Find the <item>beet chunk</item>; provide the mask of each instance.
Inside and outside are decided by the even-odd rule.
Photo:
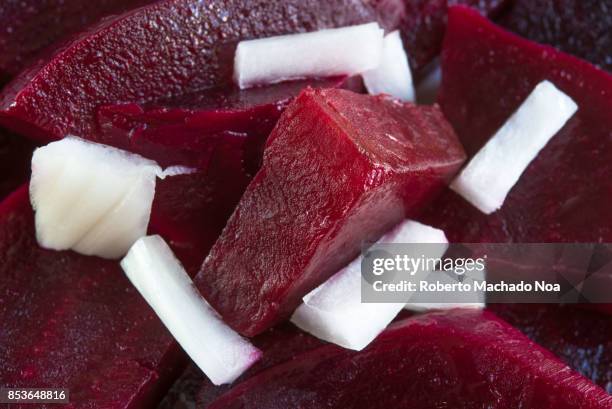
[[[265,141],[285,108],[301,90],[310,85],[316,87],[346,87],[357,90],[362,83],[351,78],[336,78],[332,79],[298,81],[240,91],[229,89],[224,91],[195,93],[170,100],[161,101],[153,106],[133,104],[104,106],[98,109],[97,117],[100,133],[90,139],[154,159],[162,166],[182,165],[196,169],[195,173],[170,178],[158,182],[151,218],[151,230],[167,239],[190,274],[197,272],[204,258],[218,237],[250,181],[260,167]]]
[[[30,204],[27,187],[23,187],[0,203],[0,309],[2,360],[0,367],[0,383],[5,387],[64,387],[70,389],[70,408],[102,407],[109,408],[146,408],[157,401],[186,362],[175,341],[125,276],[118,263],[68,252],[56,252],[40,248],[35,240],[34,217]]]
[[[422,221],[444,230],[450,241],[461,242],[612,242],[612,186],[609,182],[612,178],[612,115],[612,76],[588,63],[548,47],[525,40],[494,25],[473,11],[460,7],[450,9],[449,24],[442,57],[443,82],[439,102],[470,156],[476,153],[517,108],[536,85],[547,78],[578,104],[579,110],[545,147],[525,171],[509,194],[500,210],[487,217],[451,191],[446,192],[428,210]]]
[[[206,259],[196,279],[196,284],[206,298],[231,326],[244,335],[253,336],[288,317],[306,294],[358,254],[362,242],[376,239],[405,217],[413,215],[444,186],[464,160],[464,153],[453,132],[436,107],[420,108],[384,97],[365,96],[342,90],[305,90],[284,112],[267,142],[262,167],[250,184],[220,237]]]
[[[612,29],[612,2],[608,0],[515,0],[512,6],[500,21],[501,24],[514,32],[534,41],[555,46],[561,50],[587,60],[607,70],[612,72],[612,37],[610,33]]]
[[[51,58],[28,70],[8,84],[0,96],[0,119],[6,126],[31,136],[46,139],[60,138],[70,133],[89,139],[95,131],[95,109],[100,105],[124,102],[146,103],[212,88],[219,88],[231,84],[234,48],[237,42],[244,39],[308,31],[374,21],[376,17],[371,7],[358,0],[293,0],[280,2],[264,0],[218,0],[210,1],[180,0],[163,0],[105,21],[75,39]]]
[[[85,2],[78,0],[6,0],[0,7],[0,26],[4,28],[0,33],[0,81],[4,81],[16,74],[37,57],[39,51],[68,34],[79,30],[107,15],[117,13],[149,3],[155,0],[101,0],[93,2]]]
[[[612,394],[612,321],[607,315],[585,310],[576,306],[562,306],[551,304],[519,304],[515,305],[505,304],[492,304],[488,308],[506,321],[520,330],[532,340],[552,352],[571,367]]]
[[[443,407],[452,402],[453,407],[464,408],[493,407],[497,408],[578,409],[603,409],[612,406],[612,397],[562,363],[549,352],[533,343],[518,331],[490,313],[465,310],[453,310],[446,312],[426,314],[398,322],[388,329],[363,351],[355,352],[328,345],[303,354],[290,361],[272,368],[238,385],[211,405],[209,409],[256,408],[260,409],[292,407],[309,408],[424,408]]]

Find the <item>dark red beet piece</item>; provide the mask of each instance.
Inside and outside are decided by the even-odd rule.
[[[296,327],[289,323],[285,323],[269,330],[250,341],[264,353],[263,357],[238,379],[234,384],[251,377],[264,370],[289,360],[302,353],[324,345],[323,341],[303,332]],[[215,386],[192,364],[173,386],[169,393],[157,409],[162,409],[190,407],[205,408],[217,398],[231,389],[230,385]]]
[[[373,0],[379,16],[379,20],[385,23],[386,27],[396,27],[401,30],[403,42],[410,60],[410,66],[418,75],[439,55],[443,41],[446,25],[448,5],[461,4],[472,6],[485,15],[496,16],[509,0],[380,0]]]
[[[0,27],[4,27],[0,34],[0,82],[3,82],[17,73],[35,59],[39,51],[68,34],[78,31],[108,15],[117,13],[149,3],[155,0],[100,0],[93,2],[85,2],[81,0],[5,0],[0,7]]]
[[[34,231],[34,219],[27,188],[23,187],[0,204],[0,308],[2,359],[0,370],[0,383],[5,387],[67,387],[70,391],[70,408],[100,407],[111,408],[145,408],[156,402],[176,376],[184,363],[184,357],[171,336],[127,279],[117,263],[93,257],[85,257],[72,252],[56,252],[42,249],[36,243]]]
[[[469,154],[474,154],[505,121],[540,81],[548,79],[574,99],[580,110],[537,156],[511,191],[501,209],[490,216],[484,215],[451,191],[447,192],[429,208],[422,221],[443,229],[451,241],[459,242],[612,242],[612,212],[609,205],[612,201],[612,166],[610,160],[612,153],[612,76],[583,61],[555,50],[520,38],[494,25],[473,11],[458,7],[451,9],[447,35],[442,56],[443,81],[439,103]]]
[[[259,409],[292,407],[309,408],[426,408],[441,407],[472,408],[493,407],[501,409],[509,408],[560,409],[608,409],[612,403],[612,397],[558,360],[548,351],[533,343],[518,331],[489,312],[454,310],[445,312],[426,314],[404,320],[391,326],[363,351],[355,352],[332,345],[323,346],[261,373],[235,387],[212,404],[209,409],[255,408]]]
[[[532,340],[552,352],[571,367],[612,394],[612,321],[609,316],[596,313],[572,306],[525,304],[494,304],[487,307],[509,323],[523,332]]]
[[[612,29],[612,1],[608,0],[515,0],[512,6],[500,21],[502,25],[516,33],[531,40],[555,46],[563,51],[587,60],[607,70],[612,72],[612,37],[610,33]]]
[[[212,88],[220,88],[231,83],[234,48],[237,42],[244,39],[307,31],[374,21],[376,17],[372,9],[360,0],[292,0],[279,2],[264,0],[218,0],[205,2],[192,0],[164,0],[105,21],[75,39],[52,58],[29,70],[12,81],[0,96],[0,119],[7,126],[22,133],[47,140],[60,138],[70,133],[89,139],[95,132],[95,110],[99,105],[127,102],[147,103]]]
[[[31,155],[36,146],[34,143],[22,137],[0,130],[0,200],[26,181],[29,178]]]
[[[250,184],[220,237],[206,259],[195,281],[204,296],[232,327],[246,336],[256,335],[287,317],[300,302],[301,297],[355,257],[364,241],[374,240],[405,217],[415,213],[445,185],[464,160],[464,152],[437,107],[420,108],[384,97],[365,96],[342,90],[305,90],[284,112],[267,142],[262,167]]]
[[[198,173],[166,179],[158,183],[151,219],[151,230],[161,235],[170,242],[192,276],[218,237],[248,184],[260,166],[265,141],[288,103],[306,86],[359,88],[360,82],[353,79],[338,78],[325,80],[300,81],[247,90],[236,93],[213,93],[203,92],[170,101],[163,101],[164,107],[142,107],[136,104],[131,104],[101,107],[97,113],[101,132],[91,139],[137,153],[157,161],[163,166],[180,165],[196,168]],[[226,109],[207,109],[206,106],[222,106]]]

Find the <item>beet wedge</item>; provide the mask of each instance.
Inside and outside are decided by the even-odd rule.
[[[11,82],[0,96],[0,121],[8,127],[27,135],[47,140],[60,138],[72,133],[88,140],[95,131],[95,110],[99,105],[127,102],[144,103],[231,84],[233,56],[236,43],[243,39],[254,38],[370,22],[375,20],[375,14],[368,5],[356,0],[319,0],[271,2],[266,0],[216,0],[209,2],[190,0],[163,0],[103,22],[75,39],[51,58],[28,70]]]
[[[420,108],[385,97],[365,96],[342,90],[305,90],[284,112],[267,142],[262,167],[250,184],[220,237],[204,262],[195,282],[204,296],[233,328],[247,336],[255,335],[288,317],[306,294],[357,255],[362,243],[375,240],[405,217],[415,214],[440,190],[463,162],[464,154],[452,131],[437,108]]]
[[[498,408],[571,409],[603,409],[612,406],[612,397],[558,360],[552,354],[528,340],[524,335],[490,313],[466,310],[452,310],[447,312],[431,313],[400,321],[389,328],[364,350],[358,353],[327,345],[301,355],[288,362],[269,369],[238,385],[209,406],[210,409],[254,408],[261,409],[290,407],[311,408],[422,408],[443,407],[452,403],[453,407],[468,408],[493,407]]]
[[[39,56],[39,52],[47,46],[69,34],[83,29],[87,26],[110,14],[116,14],[149,3],[155,0],[103,0],[89,3],[78,0],[24,0],[20,1],[4,1],[0,10],[0,25],[5,28],[0,34],[0,81],[4,82],[16,74]]]
[[[612,321],[609,316],[569,305],[565,306],[550,304],[492,304],[488,308],[500,317],[521,331],[533,341],[552,352],[569,366],[612,394],[612,333]]]
[[[612,178],[612,137],[610,133],[612,126],[612,76],[588,63],[548,47],[525,40],[496,26],[469,9],[457,7],[450,10],[448,30],[442,58],[443,82],[439,103],[445,115],[452,124],[469,155],[475,154],[516,109],[537,84],[548,79],[578,104],[578,111],[542,150],[513,187],[500,210],[487,217],[450,190],[441,196],[422,218],[423,222],[444,230],[451,242],[612,242],[612,188],[609,182]]]
[[[609,34],[612,27],[612,16],[609,2],[597,0],[515,0],[499,22],[505,27],[522,36],[536,42],[552,45],[563,51],[584,59],[608,71],[612,71],[612,56],[609,52],[612,48],[612,38]]]
[[[30,205],[27,187],[23,187],[0,203],[0,308],[2,359],[0,370],[0,383],[5,387],[64,387],[70,389],[70,408],[103,407],[111,409],[128,408],[147,408],[156,403],[186,361],[176,343],[152,311],[129,282],[116,262],[78,255],[72,252],[58,252],[41,249],[37,244],[34,229],[34,216]]]

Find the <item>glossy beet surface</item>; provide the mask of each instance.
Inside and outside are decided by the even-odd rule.
[[[163,0],[151,5],[106,21],[78,37],[52,58],[29,70],[10,83],[0,97],[1,120],[7,126],[30,136],[46,139],[59,138],[71,133],[88,139],[95,131],[95,110],[99,105],[127,102],[145,103],[178,96],[210,88],[218,88],[231,83],[234,48],[239,40],[363,23],[376,19],[371,8],[358,0],[294,0],[279,2],[264,0],[218,0],[207,2],[191,0]]]
[[[516,0],[501,21],[505,27],[531,40],[552,45],[566,52],[587,60],[607,70],[612,72],[612,37],[610,33],[612,26],[612,2],[608,0]]]
[[[221,236],[206,259],[195,282],[204,296],[232,327],[248,336],[256,335],[290,315],[304,295],[357,255],[363,241],[374,240],[406,216],[415,213],[439,190],[463,162],[464,153],[455,136],[437,108],[419,108],[384,97],[365,96],[342,90],[305,90],[284,112],[267,142],[262,167],[247,189]]]
[[[541,409],[582,408],[610,408],[612,397],[556,359],[553,355],[530,341],[518,331],[489,313],[469,310],[453,310],[439,313],[431,313],[404,320],[393,325],[361,352],[350,351],[333,345],[324,346],[303,354],[290,361],[267,370],[238,385],[211,405],[210,409],[255,408],[259,409],[292,407],[309,408],[422,408],[443,407],[450,404],[457,408],[528,408]]]
[[[149,3],[155,0],[98,0],[94,2],[85,2],[81,0],[4,0],[0,6],[0,26],[4,28],[0,33],[0,82],[8,79],[17,73],[27,65],[35,60],[40,50],[68,34],[80,30],[107,15],[117,13]]]
[[[269,330],[251,340],[256,347],[263,351],[263,357],[238,379],[234,384],[241,382],[268,368],[289,360],[302,353],[313,349],[325,344],[325,343],[301,331],[290,323],[285,323]],[[158,409],[178,409],[192,407],[205,408],[217,398],[231,389],[231,385],[215,386],[192,364],[175,383],[166,397],[158,407]]]
[[[143,408],[157,401],[184,361],[173,339],[124,275],[118,263],[80,255],[70,252],[56,252],[42,249],[37,245],[34,235],[34,217],[29,203],[28,190],[24,187],[17,191],[0,204],[0,310],[2,358],[0,369],[0,384],[7,387],[64,387],[70,389],[70,408],[104,407],[109,408]]]
[[[32,153],[36,145],[32,142],[19,136],[0,130],[0,200],[26,181],[29,177],[30,171],[30,162]]]
[[[418,74],[433,60],[437,57],[441,49],[445,31],[448,5],[462,4],[474,7],[484,14],[490,16],[496,16],[508,1],[504,0],[374,0],[373,3],[379,15],[379,19],[388,27],[396,27],[400,29],[412,70]]]
[[[509,323],[519,329],[535,342],[549,350],[574,369],[612,394],[612,321],[609,316],[573,306],[516,304],[518,305],[498,304],[487,307]]]
[[[579,106],[578,112],[536,157],[510,192],[501,209],[488,217],[450,191],[446,192],[421,220],[444,230],[451,241],[462,242],[612,242],[612,186],[609,182],[612,178],[612,115],[612,76],[585,62],[547,47],[524,40],[495,26],[474,12],[465,8],[453,8],[450,13],[449,26],[442,56],[443,82],[439,102],[444,113],[453,126],[469,155],[473,155],[506,120],[540,81],[548,79],[574,99]]]

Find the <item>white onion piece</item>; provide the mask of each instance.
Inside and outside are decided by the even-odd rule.
[[[554,135],[558,132],[577,110],[577,105],[571,98],[558,89],[550,81],[544,81],[538,84],[518,109],[474,157],[453,182],[451,188],[484,213],[491,214],[502,206],[507,195],[528,166]]]
[[[326,77],[340,75],[354,75],[375,68],[381,60],[384,31],[375,22],[367,24],[295,34],[243,41],[238,44],[234,63],[234,79],[238,86],[243,89],[256,85],[275,83],[289,80],[313,77]]]
[[[362,74],[365,86],[370,94],[387,94],[399,99],[406,101],[415,101],[415,94],[411,72],[408,62],[408,57],[403,46],[399,31],[394,31],[384,37],[382,58],[379,66]]]
[[[295,325],[319,338],[353,350],[361,350],[377,337],[402,309],[406,303],[361,303],[361,269],[362,255],[348,265],[303,298],[303,302],[295,311],[291,320]],[[440,243],[440,247],[435,249],[433,257],[442,256],[448,247],[446,237],[442,231],[411,220],[407,220],[382,237],[377,243]]]
[[[155,162],[122,150],[72,137],[66,138],[37,149],[32,157],[32,176],[30,184],[31,201],[35,212],[37,242],[43,247],[56,250],[73,250],[83,254],[115,259],[123,256],[137,239],[146,235],[157,178],[168,175]],[[188,171],[184,168],[171,168],[170,175]]]
[[[138,240],[121,262],[121,266],[130,280],[185,351],[214,384],[218,385],[232,382],[261,357],[262,353],[249,342],[227,326],[196,289],[192,281],[163,239],[158,236],[147,236]]]

